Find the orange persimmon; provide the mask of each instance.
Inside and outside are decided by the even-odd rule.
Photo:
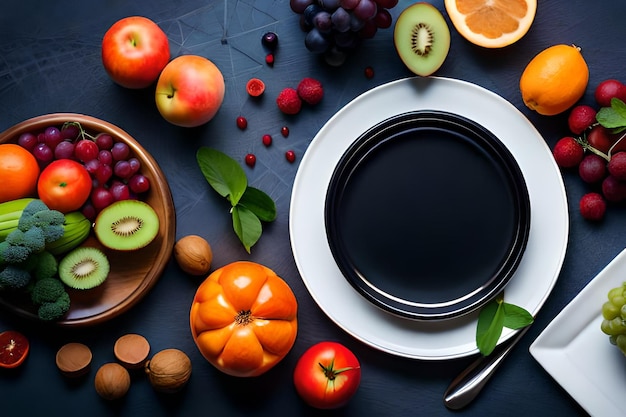
[[[272,270],[258,263],[246,261],[237,261],[222,267],[211,273],[197,289],[190,311],[190,325],[193,338],[202,355],[214,366],[221,371],[232,376],[249,377],[261,375],[281,361],[291,349],[295,341],[297,333],[297,301],[289,285]]]

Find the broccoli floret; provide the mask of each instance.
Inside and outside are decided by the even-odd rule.
[[[8,263],[5,259],[4,256],[4,252],[9,245],[9,243],[5,241],[1,241],[3,242],[0,242],[0,265],[2,265]]]
[[[59,211],[47,209],[48,210],[42,210],[37,212],[32,216],[37,226],[38,225],[63,225],[65,221],[65,215]]]
[[[46,239],[45,233],[42,228],[37,227],[33,227],[24,232],[24,246],[26,246],[30,249],[32,253],[37,253],[45,249]]]
[[[65,221],[65,215],[59,211],[50,209],[40,200],[37,199],[30,202],[24,209],[18,223],[18,229],[25,232],[36,227],[41,229],[46,243],[54,242],[62,237],[64,232],[63,225]]]
[[[29,269],[34,279],[37,280],[55,277],[58,271],[58,262],[56,258],[48,251],[44,250],[42,252],[32,255],[27,262],[33,267]]]
[[[40,199],[34,199],[26,205],[22,212],[21,216],[25,219],[29,218],[36,213],[42,211],[49,210],[48,206]]]
[[[0,272],[0,289],[8,289],[13,290],[25,288],[29,283],[31,279],[31,275],[27,271],[23,269],[18,266],[12,265],[6,265]]]
[[[34,226],[34,227],[24,231],[17,229],[11,232],[7,237],[5,241],[10,245],[17,246],[24,246],[31,252],[38,252],[44,249],[46,244],[44,233],[42,228]]]
[[[64,292],[56,301],[52,302],[46,302],[40,305],[38,309],[38,315],[40,319],[48,321],[56,320],[62,317],[69,310],[70,306],[70,298],[68,292]]]
[[[31,253],[31,251],[28,247],[20,245],[8,243],[0,248],[1,252],[0,257],[4,263],[9,264],[19,264],[26,261]],[[17,231],[13,231],[9,236],[13,235]]]
[[[31,298],[33,302],[38,305],[48,302],[56,302],[62,294],[66,292],[64,285],[59,279],[53,278],[45,278],[36,281],[31,291]]]

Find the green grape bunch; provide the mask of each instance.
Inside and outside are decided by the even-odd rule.
[[[611,289],[608,293],[608,300],[602,305],[602,312],[603,320],[601,324],[601,331],[608,335],[611,343],[619,348],[622,353],[626,356],[626,281],[621,286]]]

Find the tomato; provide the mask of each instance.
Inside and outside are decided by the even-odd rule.
[[[68,159],[60,159],[52,162],[43,169],[39,177],[37,188],[39,197],[49,208],[66,213],[80,209],[89,197],[92,187],[92,181],[90,175],[84,166],[76,161]]]
[[[29,352],[29,341],[24,335],[16,331],[9,330],[0,333],[0,368],[16,368],[24,362]]]
[[[320,409],[332,409],[341,407],[348,403],[359,387],[361,376],[361,368],[357,357],[345,346],[337,342],[325,341],[312,346],[299,358],[294,371],[294,384],[297,392],[304,401],[311,406]]]
[[[247,261],[237,261],[222,267],[211,273],[197,289],[190,311],[190,325],[194,341],[204,357],[219,370],[230,375],[241,377],[249,377],[261,375],[281,361],[291,349],[295,341],[297,332],[297,301],[288,284],[272,270],[260,264]]]

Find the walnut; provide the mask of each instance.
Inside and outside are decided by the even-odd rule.
[[[179,391],[186,385],[190,377],[192,369],[191,362],[188,356],[183,352],[177,349],[165,349],[155,354],[145,365],[145,370],[154,389],[159,392],[172,393]]]

